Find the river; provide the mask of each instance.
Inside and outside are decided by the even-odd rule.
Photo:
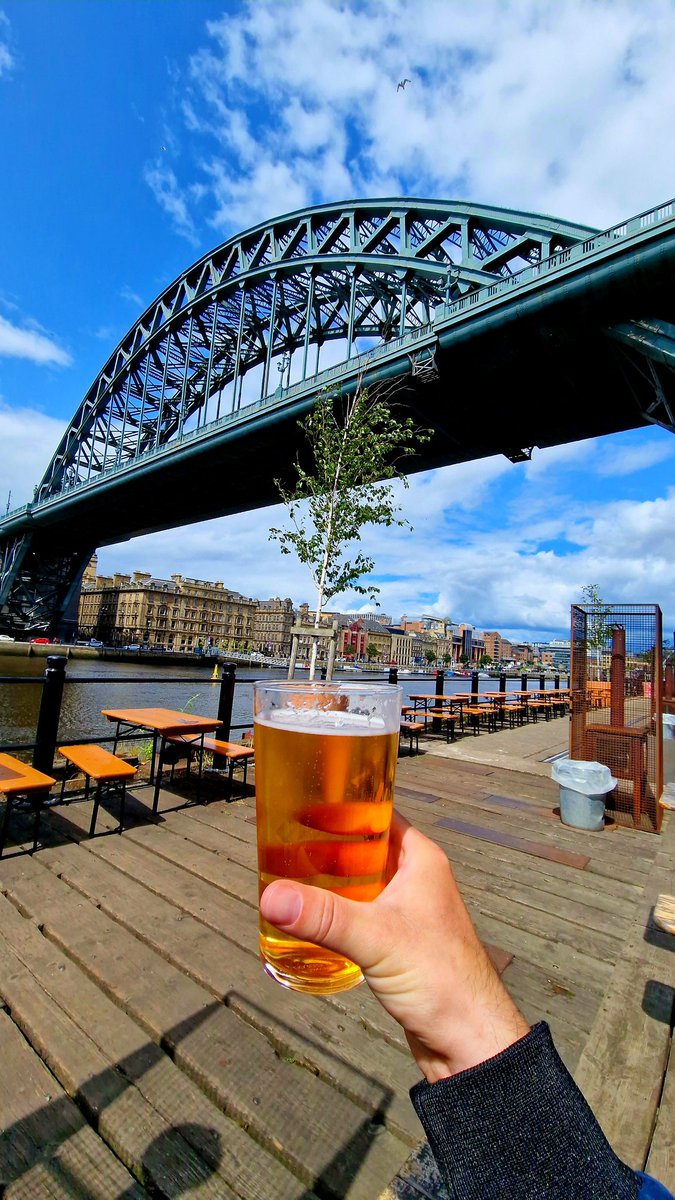
[[[58,736],[60,741],[72,741],[81,738],[104,738],[111,735],[111,724],[100,714],[103,708],[140,707],[160,707],[191,711],[206,716],[217,715],[220,684],[212,679],[209,665],[117,663],[93,659],[70,659],[67,664],[66,679]],[[0,677],[14,679],[34,679],[35,683],[0,683],[0,744],[20,745],[34,741],[41,694],[41,681],[46,665],[45,658],[4,655],[0,661]],[[233,736],[239,738],[246,728],[252,728],[253,681],[257,678],[285,678],[285,671],[237,668],[232,720]],[[410,693],[428,694],[435,691],[434,676],[400,676],[404,703],[408,702]],[[445,693],[470,691],[470,680],[466,678],[446,678]],[[338,679],[368,682],[369,672],[345,672],[338,675]],[[497,678],[480,678],[480,692],[499,690]],[[520,688],[520,678],[507,679],[508,690]],[[297,678],[306,678],[304,670]]]

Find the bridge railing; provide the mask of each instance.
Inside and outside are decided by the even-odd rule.
[[[655,226],[673,220],[675,201],[671,200],[662,205],[637,215],[627,221],[599,232],[591,237],[499,281],[491,283],[452,302],[439,305],[435,311],[434,325],[462,315],[467,309],[488,303],[512,290],[547,276],[615,246],[617,242],[627,240]]]

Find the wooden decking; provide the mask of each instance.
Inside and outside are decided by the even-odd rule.
[[[125,834],[87,838],[92,803],[77,801],[51,809],[44,823],[43,849],[0,861],[0,1182],[7,1197],[208,1197],[268,1200],[322,1197],[411,1200],[443,1195],[426,1152],[418,1150],[423,1134],[407,1097],[418,1076],[401,1033],[363,987],[341,996],[317,1000],[286,992],[266,978],[258,961],[253,799],[175,809],[177,793],[163,790],[157,823],[149,821],[150,788],[131,790]],[[659,892],[670,891],[675,854],[675,816],[667,812],[661,837],[615,828],[595,835],[563,828],[555,814],[557,787],[545,776],[435,754],[431,742],[422,756],[399,759],[396,802],[404,814],[446,849],[477,925],[528,1020],[548,1019],[563,1057],[587,1094],[616,1149],[632,1166],[648,1168],[672,1188],[675,1184],[675,1063],[666,1075],[671,1046],[675,940],[651,927],[649,914]],[[98,829],[115,829],[117,812],[100,810]]]

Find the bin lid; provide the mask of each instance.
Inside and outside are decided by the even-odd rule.
[[[587,795],[603,795],[613,790],[617,785],[617,781],[612,775],[609,767],[597,761],[562,759],[552,763],[552,779],[561,785],[583,793]]]

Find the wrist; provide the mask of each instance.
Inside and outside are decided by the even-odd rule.
[[[433,1039],[421,1038],[406,1030],[406,1037],[412,1053],[427,1082],[431,1084],[470,1069],[493,1058],[530,1033],[530,1027],[518,1009],[511,1003],[508,1012],[475,1017],[469,1021],[453,1024],[452,1028],[445,1033],[439,1029]]]

